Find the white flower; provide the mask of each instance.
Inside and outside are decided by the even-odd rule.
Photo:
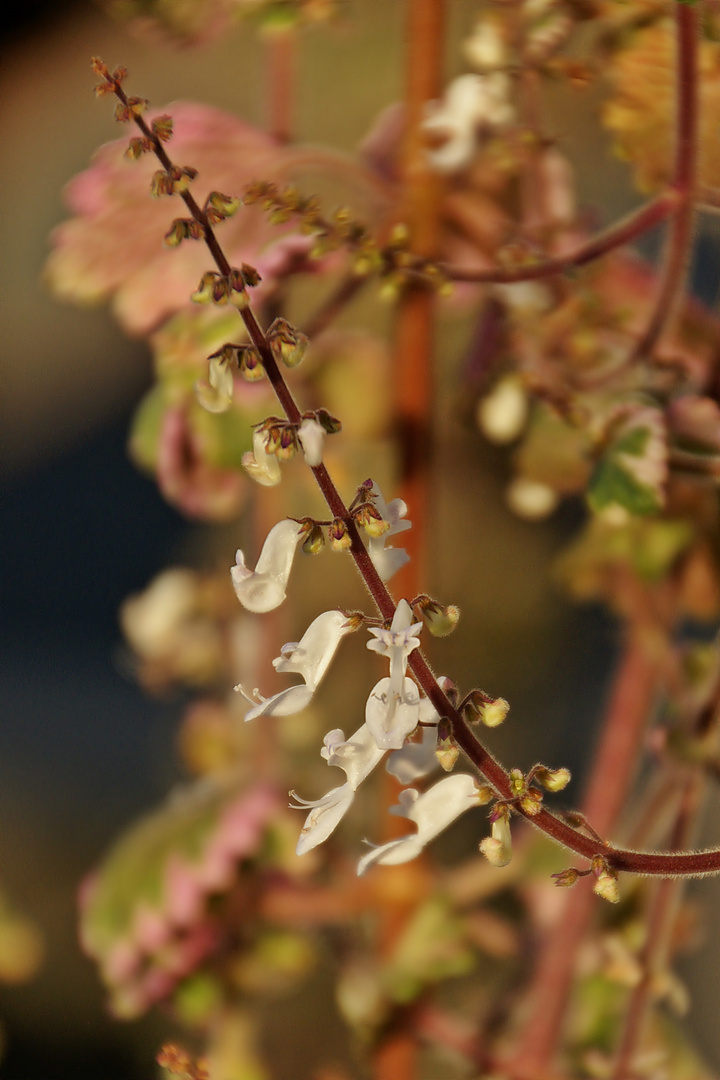
[[[492,824],[491,836],[483,839],[479,846],[480,851],[484,854],[490,863],[498,867],[504,867],[510,862],[512,853],[512,842],[509,821],[509,814],[502,812]]]
[[[297,854],[302,855],[327,839],[352,804],[357,787],[369,774],[382,758],[384,751],[378,748],[367,726],[363,725],[350,739],[344,742],[344,734],[341,729],[335,729],[326,735],[321,755],[331,765],[338,766],[345,771],[347,779],[345,784],[332,790],[318,800],[313,801],[301,799],[292,791],[294,802],[290,804],[297,809],[310,808],[298,841]]]
[[[291,715],[306,707],[312,698],[320,682],[326,673],[342,637],[353,630],[353,625],[342,611],[333,610],[321,614],[311,623],[299,643],[289,643],[282,647],[281,656],[272,661],[276,671],[301,674],[305,684],[296,684],[267,699],[254,690],[254,698],[245,693],[241,685],[235,687],[254,707],[245,715],[245,720],[251,720],[261,716],[284,716]]]
[[[400,793],[398,807],[391,808],[391,812],[406,817],[417,824],[417,832],[374,848],[359,861],[357,875],[362,875],[370,866],[376,863],[395,865],[409,861],[416,857],[425,846],[462,814],[472,807],[480,804],[479,789],[473,777],[467,774],[455,774],[441,780],[422,795],[412,788],[406,789]]]
[[[298,436],[303,450],[304,458],[307,464],[312,467],[320,465],[323,459],[323,448],[326,432],[322,425],[314,418],[305,418],[298,429]]]
[[[201,406],[211,413],[222,413],[228,410],[232,401],[234,385],[233,375],[226,358],[220,355],[209,358],[208,381],[201,380],[196,383],[196,396]]]
[[[243,552],[239,549],[236,554],[236,565],[231,568],[231,577],[236,594],[242,605],[251,612],[264,613],[276,608],[285,600],[287,583],[296,548],[301,536],[297,522],[286,519],[274,526],[268,533],[254,572],[246,566]]]
[[[425,131],[446,136],[445,143],[428,153],[431,163],[438,171],[448,173],[459,171],[470,163],[475,153],[477,129],[481,127],[497,128],[505,126],[513,121],[514,111],[510,100],[511,84],[508,76],[501,72],[481,75],[467,74],[455,79],[448,87],[442,102],[433,102],[430,106],[423,127]]]
[[[268,454],[266,450],[266,433],[262,427],[254,428],[253,437],[253,451],[244,453],[242,457],[242,466],[255,481],[264,486],[277,486],[281,480],[281,471],[279,459],[273,454]]]
[[[413,610],[405,599],[400,599],[394,614],[390,629],[372,627],[369,631],[375,639],[367,643],[367,648],[387,657],[390,661],[390,677],[391,687],[395,692],[399,692],[402,679],[407,668],[407,656],[420,645],[420,639],[416,636],[423,626],[422,621],[413,622]]]
[[[421,644],[416,634],[422,627],[422,622],[412,623],[413,615],[410,605],[403,599],[398,604],[389,630],[382,628],[370,628],[375,639],[367,643],[367,648],[387,657],[390,662],[390,677],[382,679],[375,685],[367,701],[365,718],[378,746],[384,749],[398,749],[402,747],[406,738],[416,727],[420,718],[421,698],[416,684],[405,676],[408,655]]]
[[[393,574],[409,561],[409,557],[404,549],[384,546],[389,538],[411,528],[411,522],[406,520],[407,506],[401,499],[394,499],[387,505],[377,484],[373,484],[372,492],[375,506],[382,518],[390,524],[390,528],[380,538],[368,538],[367,546],[370,557],[382,581],[388,581]]]

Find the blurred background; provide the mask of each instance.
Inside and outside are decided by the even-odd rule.
[[[229,529],[220,544],[209,527],[190,524],[163,501],[154,484],[136,471],[126,456],[127,430],[134,407],[151,380],[149,349],[123,335],[106,310],[80,310],[57,303],[41,281],[50,232],[64,217],[62,186],[87,165],[96,147],[117,135],[108,103],[95,101],[89,59],[93,54],[130,69],[130,88],[163,108],[175,99],[200,100],[263,125],[263,55],[254,32],[240,28],[199,49],[172,48],[137,38],[88,0],[60,3],[12,4],[4,17],[1,159],[5,208],[2,218],[3,357],[2,410],[2,724],[0,728],[0,888],[16,910],[33,918],[44,940],[42,964],[32,981],[0,988],[5,1080],[138,1079],[152,1075],[154,1053],[173,1028],[162,1015],[123,1025],[107,1018],[97,974],[77,945],[75,899],[78,882],[128,822],[159,802],[182,774],[174,740],[183,700],[149,700],[134,683],[116,619],[120,603],[169,564],[230,565],[236,544]],[[569,607],[550,578],[551,559],[580,520],[581,508],[569,504],[542,526],[519,522],[505,509],[502,493],[508,469],[505,453],[487,448],[461,417],[453,380],[468,344],[472,319],[451,317],[440,326],[445,344],[439,370],[437,532],[432,539],[433,592],[463,603],[464,619],[452,649],[459,680],[482,664],[481,684],[511,700],[513,721],[492,744],[507,762],[525,765],[537,759],[570,766],[580,785],[616,651],[615,626],[600,610]],[[352,152],[382,108],[402,95],[403,4],[368,0],[348,5],[339,22],[304,34],[299,60],[296,138]],[[553,102],[554,126],[576,170],[580,203],[597,208],[608,222],[637,202],[625,166],[611,158],[591,118],[599,101],[594,91]],[[720,921],[717,885],[707,882],[692,887],[705,908],[708,946],[682,970],[692,983],[694,1004],[689,1021],[701,1048],[720,1069],[717,1023]],[[719,232],[708,219],[699,238],[694,273],[695,291],[716,304]],[[447,78],[463,70],[458,43],[471,27],[477,5],[469,0],[450,3]],[[469,502],[477,505],[483,524],[470,551],[457,524]],[[362,304],[347,313],[349,326],[371,317]],[[718,821],[717,797],[708,819]],[[703,840],[718,842],[710,828]]]

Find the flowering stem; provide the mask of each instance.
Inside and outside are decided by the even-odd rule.
[[[645,331],[635,348],[633,357],[649,355],[662,333],[673,313],[681,292],[692,235],[693,199],[697,168],[697,138],[699,97],[697,63],[698,37],[698,17],[695,7],[684,3],[675,3],[677,63],[676,87],[677,92],[676,133],[673,187],[679,199],[679,204],[671,226],[664,254],[662,274],[652,314]]]
[[[697,876],[720,873],[720,847],[697,852],[674,852],[660,853],[627,851],[586,836],[544,808],[534,815],[529,815],[519,807],[515,811],[560,844],[589,860],[596,855],[601,855],[612,869],[656,876]],[[475,736],[460,714],[447,699],[420,650],[414,650],[407,661],[420,686],[433,703],[439,714],[450,721],[454,740],[502,799],[511,799],[513,794],[508,773]],[[312,467],[313,474],[333,516],[345,519],[351,539],[350,553],[383,619],[391,620],[397,606],[377,571],[324,464]],[[267,339],[249,305],[238,310],[254,346],[258,352],[272,387],[290,423],[300,424],[302,415],[276,363]],[[232,269],[218,242],[210,222],[189,191],[179,193],[190,213],[204,227],[204,240],[221,275],[228,276]],[[166,170],[172,170],[173,164],[161,143],[139,114],[133,118],[146,138],[150,140],[156,155]],[[128,100],[119,82],[107,74],[108,86],[126,107]]]
[[[631,242],[676,214],[682,199],[674,186],[669,188],[637,210],[632,212],[611,227],[573,251],[535,263],[511,267],[496,267],[488,269],[468,269],[445,263],[440,264],[443,273],[452,280],[485,283],[512,283],[545,278],[587,264],[617,248]]]

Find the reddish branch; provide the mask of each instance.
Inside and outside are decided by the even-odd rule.
[[[614,847],[583,834],[543,807],[535,816],[529,816],[517,806],[516,812],[558,843],[589,860],[600,854],[614,870],[664,877],[693,876],[720,873],[720,848],[694,852],[636,852]],[[425,658],[418,649],[409,656],[409,664],[417,681],[440,715],[449,719],[456,743],[502,799],[511,799],[512,793],[508,773],[476,737],[461,715],[451,704],[438,684]],[[394,615],[396,603],[375,568],[355,526],[325,466],[321,464],[311,469],[333,516],[346,519],[352,542],[350,552],[382,618],[388,620]],[[250,307],[239,310],[251,340],[260,355],[266,373],[280,404],[291,423],[301,423],[301,413],[275,361],[266,337]],[[210,222],[189,191],[180,194],[192,216],[203,226],[205,242],[218,269],[223,276],[228,276],[232,269],[220,247]],[[135,115],[134,121],[151,144],[156,155],[166,170],[172,170],[173,164],[162,145],[141,116]],[[127,108],[128,100],[120,84],[109,75],[105,77],[108,86]]]

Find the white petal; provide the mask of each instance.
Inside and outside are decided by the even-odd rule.
[[[231,575],[236,594],[241,603],[247,610],[257,613],[264,613],[277,607],[285,600],[287,583],[297,545],[301,537],[297,523],[289,520],[283,520],[271,529],[266,539],[255,570],[251,570],[246,566],[243,552],[238,549],[235,566],[231,568]]]
[[[333,658],[342,637],[352,631],[352,626],[344,613],[335,610],[322,613],[310,625],[300,641],[288,653],[286,646],[282,656],[273,661],[273,665],[278,672],[289,672],[301,674],[307,684],[314,690],[324,676]]]
[[[434,754],[437,742],[437,731],[435,727],[422,727],[422,740],[418,742],[406,742],[402,748],[390,754],[387,765],[387,771],[392,775],[402,784],[408,784],[419,777],[426,775],[439,765]]]
[[[256,428],[253,433],[253,451],[242,455],[242,465],[254,480],[264,486],[275,486],[281,482],[281,472],[280,463],[276,455],[268,454],[265,448],[266,434],[261,428]]]
[[[410,557],[404,548],[386,547],[384,538],[379,539],[370,539],[368,545],[369,555],[382,581],[386,582],[409,561]]]
[[[412,834],[407,837],[387,843],[373,849],[360,859],[357,870],[358,876],[362,876],[368,868],[376,863],[381,863],[385,865],[398,865],[410,861],[415,858],[421,853],[423,846],[416,834]]]
[[[305,462],[312,467],[320,465],[323,459],[323,448],[326,431],[316,419],[305,419],[301,424],[298,431],[298,436],[303,450]]]
[[[313,696],[313,690],[302,684],[299,684],[286,689],[271,697],[264,700],[254,707],[245,715],[244,720],[249,721],[261,716],[288,716],[300,711],[308,705]]]
[[[402,685],[402,696],[393,693],[390,678],[384,678],[377,683],[371,692],[367,702],[365,715],[366,723],[378,748],[384,750],[401,748],[406,738],[417,726],[420,715],[420,699],[417,686],[410,678],[404,678]]]
[[[358,874],[362,874],[370,866],[378,862],[388,865],[395,865],[414,859],[429,842],[437,836],[465,811],[478,804],[478,789],[473,777],[467,774],[455,774],[440,781],[420,796],[414,789],[407,789],[400,794],[401,806],[392,810],[415,822],[418,827],[417,833],[374,849],[359,861]]]
[[[301,855],[311,850],[327,839],[334,830],[353,802],[355,791],[347,784],[330,792],[314,805],[307,817],[300,835],[296,849],[297,855]]]
[[[320,752],[327,760],[329,765],[338,766],[345,771],[348,782],[354,791],[369,774],[384,756],[385,750],[378,747],[367,724],[363,724],[347,741],[338,741],[332,737],[343,732],[335,731],[326,736],[324,750]]]

